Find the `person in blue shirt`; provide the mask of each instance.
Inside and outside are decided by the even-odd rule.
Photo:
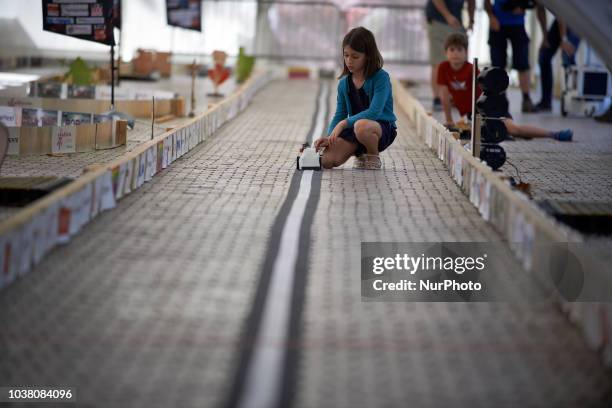
[[[351,30],[344,38],[342,43],[343,61],[343,70],[338,84],[336,111],[328,127],[328,136],[317,139],[314,144],[316,149],[326,148],[321,158],[322,166],[327,169],[343,165],[351,156],[356,155],[354,167],[361,169],[382,169],[382,163],[379,154],[392,144],[396,136],[396,118],[394,114],[391,82],[388,73],[382,69],[383,59],[377,47],[373,34],[362,26]]]
[[[525,29],[525,9],[520,1],[512,0],[494,0],[493,6],[490,0],[485,0],[485,9],[489,17],[490,26],[488,43],[490,47],[491,62],[492,66],[506,69],[507,61],[507,42],[510,41],[512,48],[512,67],[519,72],[519,84],[523,97],[521,110],[526,113],[536,111],[529,94],[530,83],[529,44],[530,40]]]

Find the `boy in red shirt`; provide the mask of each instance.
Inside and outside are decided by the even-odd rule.
[[[453,33],[448,36],[445,43],[445,49],[447,60],[439,65],[437,81],[440,91],[440,95],[447,126],[453,125],[451,109],[451,98],[461,116],[472,116],[471,107],[472,73],[473,65],[467,61],[467,53],[468,41],[466,36],[461,33]],[[510,114],[507,112],[503,121],[509,134],[516,137],[525,138],[550,138],[562,141],[572,141],[573,131],[569,129],[553,132],[533,126],[516,124],[512,119]],[[476,86],[477,98],[481,93],[480,87]]]

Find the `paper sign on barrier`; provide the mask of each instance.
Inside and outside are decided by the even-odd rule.
[[[183,128],[181,132],[181,156],[182,156],[187,153],[188,149],[188,132],[186,128]]]
[[[20,147],[20,128],[14,127],[7,128],[8,132],[8,146],[7,155],[19,155]]]
[[[485,180],[482,195],[480,201],[479,211],[484,219],[488,222],[490,219],[490,213],[491,191],[491,183],[487,180]]]
[[[116,190],[115,197],[117,200],[122,198],[123,197],[125,185],[128,163],[124,162],[119,165],[119,173],[117,186]]]
[[[230,120],[236,117],[238,113],[238,107],[237,100],[234,98],[231,103],[230,106],[230,112],[229,114]]]
[[[115,197],[113,193],[112,180],[112,175],[110,171],[106,171],[100,178],[102,179],[102,185],[100,207],[100,211],[105,211],[114,208],[116,205]]]
[[[476,173],[474,168],[470,168],[470,178],[469,183],[470,187],[469,192],[469,199],[471,203],[475,205],[475,199],[476,193],[475,191],[476,189],[475,185],[476,185],[475,181]]]
[[[72,213],[71,201],[70,197],[66,197],[62,199],[58,212],[57,235],[57,243],[64,244],[68,242],[70,238],[70,228]]]
[[[178,130],[174,135],[174,151],[175,153],[173,157],[173,161],[177,160],[181,155],[181,130]]]
[[[12,107],[0,106],[0,123],[3,124],[7,127],[18,127],[22,126],[22,107]]]
[[[156,168],[156,173],[160,172],[164,167],[163,165],[164,151],[164,142],[160,140],[157,144],[156,155],[156,164],[155,162]]]
[[[523,255],[522,260],[523,266],[526,271],[531,271],[532,265],[533,250],[535,239],[535,230],[533,224],[525,220],[523,227],[523,249],[522,251]]]
[[[193,125],[190,125],[187,129],[187,137],[188,141],[187,146],[187,150],[189,151],[193,148],[195,144],[194,139],[195,139],[195,135]]]
[[[0,238],[2,254],[1,274],[0,281],[0,286],[6,286],[13,282],[17,277],[20,264],[19,247],[20,249],[20,237],[17,231],[12,231]]]
[[[136,159],[134,158],[130,159],[127,163],[125,176],[124,187],[124,192],[123,194],[124,196],[130,193],[131,193],[135,171],[134,171],[136,164]]]
[[[175,161],[176,157],[176,142],[177,134],[175,131],[171,136],[171,147],[169,151],[169,158],[168,165],[169,165]]]
[[[32,263],[34,255],[34,243],[33,238],[34,228],[34,224],[31,220],[25,224],[21,226],[20,243],[20,255],[19,270],[18,272],[20,276],[27,274],[30,270]]]
[[[163,150],[162,167],[163,169],[167,168],[170,162],[171,150],[172,136],[168,136],[163,139]]]
[[[102,187],[102,182],[99,176],[94,180],[93,185],[93,199],[91,205],[91,219],[95,218],[100,212],[100,199]]]
[[[151,180],[151,177],[155,177],[157,173],[157,145],[153,146],[152,146],[148,149],[151,157],[151,161],[149,163],[150,166],[149,173],[151,176],[147,181]]]
[[[81,225],[81,198],[82,190],[74,193],[68,198],[71,211],[70,223],[69,228],[69,238],[75,235],[80,231]]]
[[[46,216],[46,209],[33,218],[34,231],[33,229],[33,264],[35,265],[39,263],[46,252],[45,250],[46,244]]]
[[[456,180],[458,185],[462,187],[463,181],[463,157],[461,157],[458,153],[458,159],[457,159],[455,164]]]
[[[523,248],[522,244],[523,236],[523,230],[524,218],[522,214],[516,211],[515,212],[513,231],[513,242],[515,245],[515,251],[520,260],[522,259],[523,253]]]
[[[133,160],[134,160],[133,173],[131,186],[131,190],[134,191],[138,188],[138,183],[140,167],[140,163],[141,155],[137,155]]]
[[[80,215],[79,224],[81,228],[91,220],[91,214],[92,202],[94,191],[94,182],[87,184],[83,190],[82,189],[80,200],[81,200],[80,207]]]
[[[119,184],[120,168],[119,164],[118,166],[113,167],[111,171],[112,177],[113,195],[116,196]]]
[[[52,153],[56,154],[63,153],[76,153],[76,132],[77,134],[76,126],[67,126],[65,127],[52,127]]]
[[[153,152],[153,147],[149,147],[145,152],[146,161],[144,181],[146,182],[150,181],[153,176],[154,161]]]
[[[137,180],[136,187],[137,188],[141,187],[144,183],[145,179],[145,175],[147,162],[147,156],[146,151],[138,155],[138,172],[136,180]]]
[[[187,153],[189,148],[188,143],[188,136],[189,136],[187,128],[183,128],[182,131],[182,141],[181,145],[182,149],[182,156],[186,154]]]
[[[45,214],[45,235],[46,233],[44,252],[45,254],[53,248],[57,244],[58,234],[59,211],[60,205],[59,203],[53,203],[46,209]]]

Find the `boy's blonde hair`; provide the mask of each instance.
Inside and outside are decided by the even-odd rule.
[[[465,34],[459,32],[455,32],[447,36],[444,45],[445,52],[450,46],[459,47],[463,47],[466,51],[468,48],[468,40]]]

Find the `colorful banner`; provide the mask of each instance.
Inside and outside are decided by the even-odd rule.
[[[114,17],[114,6],[115,0],[42,0],[43,14],[43,30],[108,45],[115,45],[113,31]]]

